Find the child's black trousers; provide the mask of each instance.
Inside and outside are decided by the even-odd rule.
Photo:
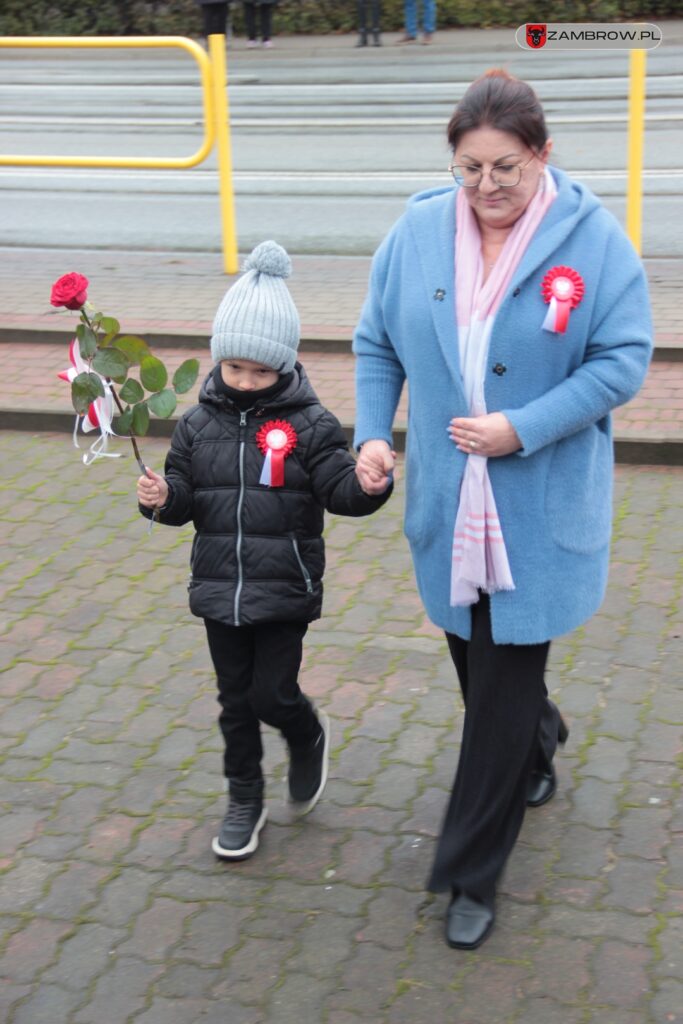
[[[314,709],[299,687],[298,678],[302,655],[302,642],[308,628],[307,622],[273,622],[235,627],[210,619],[205,619],[209,648],[217,675],[218,699],[221,706],[219,725],[225,742],[224,769],[231,796],[241,799],[260,797],[264,788],[260,721],[280,730],[290,747],[306,747],[320,736],[320,727]]]

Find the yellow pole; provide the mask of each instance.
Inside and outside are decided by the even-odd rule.
[[[222,231],[224,271],[228,274],[236,274],[239,268],[237,247],[232,176],[232,164],[229,125],[229,116],[225,52],[226,43],[224,34],[213,34],[208,37],[209,53],[211,58],[215,117],[215,129],[219,178],[219,191]]]
[[[643,141],[644,126],[646,51],[641,49],[631,50],[630,57],[629,126],[628,137],[628,186],[626,220],[627,232],[637,252],[641,254],[642,190]]]

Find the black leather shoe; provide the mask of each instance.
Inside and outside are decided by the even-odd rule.
[[[493,910],[477,900],[464,893],[460,893],[451,900],[446,917],[446,938],[448,945],[452,948],[468,950],[476,949],[485,941],[493,927],[495,916]]]
[[[557,781],[554,768],[551,766],[550,771],[544,772],[535,770],[531,772],[527,785],[527,795],[526,800],[527,806],[534,807],[538,807],[548,802],[555,795],[557,787]]]

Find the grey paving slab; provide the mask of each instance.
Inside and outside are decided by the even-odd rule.
[[[547,682],[571,724],[570,742],[557,759],[561,790],[551,805],[529,813],[500,889],[498,924],[489,942],[473,955],[448,950],[442,935],[446,898],[428,896],[423,887],[457,757],[462,710],[442,636],[426,621],[416,596],[401,526],[401,481],[395,499],[370,523],[329,519],[328,613],[309,632],[302,683],[333,718],[333,755],[328,793],[309,820],[293,823],[279,801],[286,757],[278,735],[264,732],[271,820],[256,857],[240,865],[217,864],[208,847],[223,805],[212,676],[201,629],[184,606],[190,529],[147,531],[133,504],[134,472],[128,461],[86,470],[63,436],[0,434],[0,523],[9,553],[1,564],[0,765],[3,841],[0,856],[0,988],[6,1024],[180,1022],[371,1024],[455,1020],[460,1024],[531,1021],[547,1024],[650,1024],[677,1019],[680,1009],[681,864],[679,671],[682,639],[683,543],[675,510],[683,504],[683,470],[621,467],[617,472],[617,532],[609,598],[593,622],[553,646]],[[164,442],[147,440],[150,456],[160,463]]]

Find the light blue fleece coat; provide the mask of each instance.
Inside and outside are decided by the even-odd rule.
[[[621,228],[591,192],[553,167],[559,194],[529,245],[498,312],[491,336],[485,384],[487,410],[504,412],[524,445],[520,453],[489,459],[488,467],[516,589],[491,596],[492,631],[495,643],[533,644],[543,642],[577,627],[599,608],[606,586],[612,513],[613,452],[610,410],[634,397],[644,379],[652,349],[650,308],[643,266]],[[469,415],[462,387],[454,302],[455,188],[431,190],[415,196],[374,257],[368,294],[353,341],[357,360],[357,446],[374,437],[391,441],[393,419],[405,378],[409,384],[405,529],[411,548],[419,590],[428,614],[436,625],[467,640],[471,635],[471,609],[450,606],[451,546],[466,455],[458,450],[446,431],[451,417]],[[583,278],[586,291],[563,336],[541,330],[547,307],[540,290],[546,271],[557,265],[573,267]]]

